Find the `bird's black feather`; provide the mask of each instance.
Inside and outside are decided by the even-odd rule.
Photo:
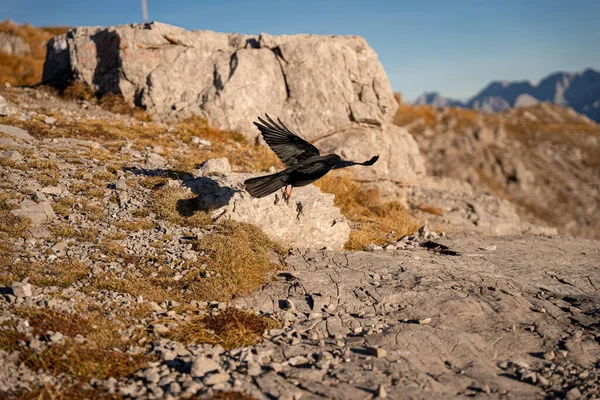
[[[268,122],[259,117],[260,123],[254,122],[260,131],[265,141],[282,162],[288,167],[295,165],[311,157],[317,156],[320,154],[317,148],[291,131],[282,123],[280,119],[277,119],[278,123],[274,121],[265,113]]]
[[[288,129],[279,118],[275,122],[266,114],[266,121],[259,117],[260,122],[253,122],[259,129],[266,142],[287,168],[275,174],[247,179],[244,183],[247,191],[254,197],[264,197],[287,185],[294,187],[307,185],[321,178],[331,170],[356,165],[371,166],[378,160],[379,156],[374,156],[369,160],[362,163],[358,162],[342,160],[338,155],[332,154],[321,156],[318,149]]]
[[[252,197],[259,198],[264,197],[278,190],[287,185],[282,178],[283,177],[281,173],[275,173],[275,174],[252,178],[248,179],[244,182],[245,188]]]

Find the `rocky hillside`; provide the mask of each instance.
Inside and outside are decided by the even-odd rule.
[[[542,104],[531,107],[513,109],[493,115],[457,108],[436,108],[429,106],[402,105],[396,116],[396,123],[407,128],[417,141],[426,160],[429,173],[435,176],[446,177],[469,183],[475,191],[492,194],[516,204],[520,215],[526,220],[556,227],[562,233],[576,236],[600,238],[600,126],[570,109],[550,104]]]
[[[373,52],[362,39],[349,37],[255,37],[207,32],[188,32],[161,24],[108,28],[82,28],[50,41],[55,67],[67,56],[76,75],[56,87],[0,87],[0,399],[140,398],[289,399],[447,398],[473,396],[512,398],[596,398],[599,393],[599,241],[556,236],[556,230],[521,220],[512,202],[472,190],[472,184],[442,175],[425,176],[425,160],[418,149],[442,127],[457,133],[447,147],[485,157],[484,173],[503,175],[511,182],[536,187],[538,173],[548,166],[531,154],[547,154],[564,163],[561,180],[577,173],[577,185],[595,181],[588,169],[575,170],[576,162],[597,169],[597,128],[584,117],[564,109],[542,106],[508,118],[489,121],[469,110],[402,107],[396,113],[383,107],[391,90]],[[236,112],[253,112],[253,107],[276,107],[292,130],[329,123],[332,133],[313,138],[319,147],[355,158],[381,151],[378,169],[357,175],[359,180],[332,174],[312,185],[295,189],[288,203],[277,194],[254,200],[242,189],[243,178],[282,168],[274,153],[253,139],[256,132],[222,130],[191,114],[162,119],[156,108],[131,107],[141,97],[164,99],[186,86],[171,77],[173,64],[190,74],[200,54],[211,55],[206,67],[214,79],[194,87],[182,110],[204,113],[218,123],[242,123]],[[283,104],[262,103],[243,86],[282,85],[292,89]],[[275,80],[256,80],[247,68],[257,68],[257,59],[282,70]],[[500,146],[530,157],[534,164],[512,166],[492,149]],[[129,73],[152,62],[165,79],[129,81]],[[326,75],[316,68],[319,59],[341,62]],[[313,110],[307,94],[338,103]],[[570,192],[585,208],[597,193],[583,185],[585,200]],[[433,144],[426,157],[444,153]],[[98,88],[117,83],[118,93]],[[324,116],[323,121],[303,120],[312,115]],[[122,96],[131,88],[134,102]],[[541,193],[552,197],[546,182]],[[156,106],[168,110],[171,100]],[[477,150],[485,142],[492,150]],[[499,129],[482,129],[494,122]]]
[[[583,71],[574,73],[562,72],[553,73],[536,84],[528,81],[511,82],[503,81],[492,82],[466,102],[448,98],[434,92],[426,93],[418,97],[414,103],[418,105],[453,106],[477,109],[486,112],[499,112],[516,107],[531,106],[541,102],[547,102],[573,108],[577,112],[585,115],[596,122],[600,122],[600,72],[590,68]]]
[[[42,72],[46,54],[46,44],[49,39],[55,35],[66,32],[69,28],[59,27],[50,27],[44,28],[34,27],[30,25],[19,25],[11,21],[2,21],[0,24],[0,84],[4,85],[7,82],[12,85],[20,86],[27,85],[34,85],[40,83],[42,79]]]

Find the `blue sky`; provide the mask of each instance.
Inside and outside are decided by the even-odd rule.
[[[554,71],[577,71],[589,67],[600,69],[600,0],[523,0],[519,1],[461,0],[388,1],[318,0],[285,1],[281,0],[148,0],[150,20],[155,20],[191,29],[207,29],[224,32],[287,34],[302,33],[327,34],[348,34],[364,36],[376,51],[389,77],[392,89],[402,91],[407,99],[413,99],[423,91],[435,90],[452,97],[465,98],[474,94],[491,80],[537,80]],[[37,25],[114,25],[142,21],[140,0],[0,0],[0,19],[12,19],[20,23],[28,22]]]

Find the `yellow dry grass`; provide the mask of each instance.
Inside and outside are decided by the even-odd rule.
[[[39,286],[52,286],[67,287],[73,283],[87,276],[90,272],[89,268],[78,260],[74,258],[67,258],[53,263],[47,262],[27,262],[18,258],[20,255],[15,252],[9,252],[6,257],[6,263],[1,263],[3,268],[0,274],[0,283],[7,285],[14,281],[20,281],[29,276],[31,284]]]
[[[25,217],[15,215],[8,211],[4,209],[0,209],[0,232],[3,232],[10,236],[15,238],[24,237],[27,231],[31,225],[31,220]]]
[[[345,249],[356,250],[363,249],[365,245],[372,243],[379,245],[389,243],[390,241],[415,232],[420,227],[418,223],[398,201],[382,202],[380,194],[376,189],[364,190],[354,181],[345,177],[328,175],[315,183],[323,192],[335,194],[334,203],[349,220],[353,222],[349,241],[345,244]]]
[[[395,125],[403,126],[411,123],[418,119],[422,119],[425,126],[431,127],[437,125],[437,118],[436,113],[431,106],[425,105],[420,105],[400,104],[397,110],[393,121]]]
[[[199,256],[199,261],[189,262],[183,268],[188,272],[179,279],[174,279],[177,272],[169,268],[162,268],[164,255],[143,259],[130,259],[136,266],[135,270],[126,270],[124,278],[108,273],[99,274],[92,278],[90,290],[105,289],[128,293],[136,297],[141,295],[146,299],[159,302],[169,299],[187,303],[192,300],[205,301],[226,301],[251,293],[269,281],[279,266],[277,255],[283,253],[283,248],[271,240],[261,231],[252,225],[230,221],[225,221],[213,227],[213,232],[202,237],[193,245]],[[126,256],[119,248],[110,249],[104,246],[102,250],[113,257]]]
[[[2,21],[0,24],[0,32],[5,32],[24,38],[31,48],[30,54],[22,56],[18,55],[10,55],[0,51],[0,84],[7,82],[14,86],[30,86],[40,83],[42,78],[43,65],[45,60],[46,52],[46,42],[53,36],[66,32],[69,29],[65,27],[54,27],[42,28],[34,27],[28,24],[23,25],[19,25],[9,21]]]
[[[253,312],[232,308],[228,308],[217,315],[211,315],[194,317],[182,324],[179,324],[169,335],[170,338],[186,344],[193,343],[197,343],[220,344],[223,348],[228,349],[250,346],[255,344],[262,339],[262,333],[267,330],[281,328],[280,322],[274,319],[257,315]]]
[[[273,259],[275,254],[283,254],[284,250],[282,246],[271,240],[258,228],[249,224],[227,220],[217,226],[211,234],[201,237],[194,246],[195,250],[201,253],[200,261],[206,264],[206,268],[212,274],[204,278],[188,274],[183,282],[190,281],[196,283],[189,288],[193,296],[200,299],[211,300],[227,301],[237,297],[247,295],[266,283],[279,266]]]
[[[108,320],[101,311],[92,307],[80,307],[79,311],[67,314],[51,309],[40,309],[27,307],[15,310],[14,314],[28,321],[34,335],[45,337],[49,331],[62,333],[65,337],[62,343],[50,345],[40,352],[32,351],[27,345],[28,339],[16,330],[15,321],[9,321],[0,325],[0,349],[7,351],[19,351],[20,362],[32,369],[45,371],[64,380],[66,385],[56,398],[76,398],[82,387],[91,379],[123,378],[146,366],[153,359],[149,356],[128,354],[124,351],[144,334],[142,329],[129,339],[123,340],[118,332],[126,327],[122,320]],[[52,387],[38,387],[39,392],[47,391],[52,394]],[[79,334],[88,340],[83,342],[72,339]]]

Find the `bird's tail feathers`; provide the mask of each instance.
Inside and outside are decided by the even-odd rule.
[[[245,188],[251,196],[257,198],[261,198],[273,193],[286,185],[286,183],[281,180],[282,176],[279,172],[274,174],[260,177],[250,178],[244,181]]]

